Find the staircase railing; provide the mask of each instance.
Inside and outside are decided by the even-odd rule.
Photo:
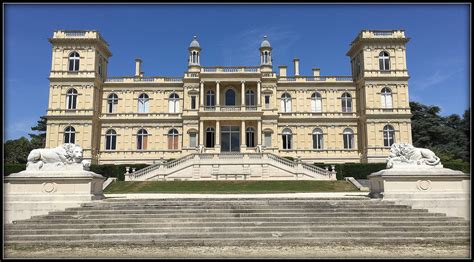
[[[308,175],[316,175],[329,176],[336,175],[336,171],[334,169],[330,170],[322,168],[299,161],[292,161],[274,154],[265,152],[265,153],[219,153],[204,154],[192,153],[166,163],[160,163],[152,165],[132,173],[127,173],[124,175],[128,176],[128,180],[132,181],[141,178],[140,181],[148,179],[145,177],[149,174],[158,175],[154,172],[161,168],[165,176],[169,175],[177,170],[172,170],[191,160],[198,156],[198,160],[207,160],[214,159],[216,155],[221,159],[244,159],[245,154],[250,159],[264,159],[265,154],[269,160],[288,167],[294,173],[302,173]],[[216,162],[217,165],[220,162]]]

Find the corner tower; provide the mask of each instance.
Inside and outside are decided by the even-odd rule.
[[[91,159],[95,164],[99,152],[100,132],[99,114],[102,102],[102,92],[101,88],[107,76],[108,59],[112,56],[107,43],[97,31],[90,30],[86,31],[77,31],[59,30],[54,32],[53,37],[48,39],[52,46],[52,65],[49,77],[50,83],[50,88],[48,108],[46,117],[47,121],[46,147],[54,147],[66,142],[75,143],[83,146],[85,159]]]
[[[409,77],[406,60],[406,45],[410,39],[405,36],[404,30],[362,30],[352,43],[347,54],[351,59],[352,76],[356,86],[356,94],[359,101],[357,111],[360,115],[359,122],[359,146],[362,150],[361,162],[383,162],[390,149],[391,144],[403,142],[412,143],[411,130],[411,114],[409,105],[408,82]]]

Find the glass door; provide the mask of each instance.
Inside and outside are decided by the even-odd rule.
[[[240,152],[240,127],[238,126],[222,126],[221,131],[221,152]]]

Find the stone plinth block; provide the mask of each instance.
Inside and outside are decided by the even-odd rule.
[[[427,209],[431,212],[435,212],[444,213],[449,216],[455,216],[470,219],[470,176],[462,172],[440,167],[418,166],[409,165],[402,167],[382,170],[368,176],[371,197],[379,198],[383,198],[383,200],[395,202],[398,204],[409,205],[413,208],[418,208]]]
[[[15,220],[28,219],[36,215],[44,215],[51,211],[58,211],[70,207],[78,207],[81,203],[104,198],[103,191],[103,185],[105,177],[90,171],[80,170],[34,171],[29,170],[7,176],[4,180],[5,204],[5,209],[6,223],[10,223]]]

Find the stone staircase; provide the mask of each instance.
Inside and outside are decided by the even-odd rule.
[[[178,198],[146,199],[107,199],[85,204],[77,208],[70,208],[60,212],[51,212],[47,215],[39,216],[5,225],[5,244],[17,246],[58,245],[65,246],[104,246],[120,244],[136,244],[165,246],[226,245],[299,245],[362,244],[443,244],[470,245],[470,222],[461,218],[447,217],[443,214],[428,212],[422,209],[414,209],[406,206],[360,196],[353,197],[257,198]]]
[[[299,161],[292,161],[281,157],[271,153],[193,153],[169,162],[155,164],[134,172],[125,174],[125,181],[136,181],[159,180],[165,181],[180,180],[336,180],[336,171],[325,169]]]

